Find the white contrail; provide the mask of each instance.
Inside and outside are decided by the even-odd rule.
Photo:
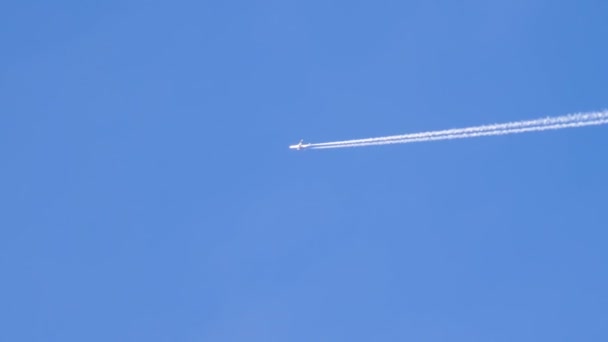
[[[311,145],[311,149],[327,149],[338,148],[357,147],[377,145],[397,144],[432,141],[447,140],[460,139],[487,136],[492,136],[513,134],[537,131],[556,130],[560,129],[587,126],[608,124],[608,119],[601,120],[597,120],[581,122],[575,122],[564,124],[556,124],[552,125],[517,128],[489,131],[470,133],[452,134],[409,139],[381,141],[362,143],[322,146]]]
[[[321,149],[355,147],[403,143],[459,139],[486,136],[503,135],[537,131],[554,130],[575,127],[608,124],[608,111],[602,111],[600,112],[582,113],[566,115],[557,117],[498,124],[487,125],[464,128],[453,129],[389,136],[376,138],[358,139],[324,143],[311,144],[309,148],[316,149]]]

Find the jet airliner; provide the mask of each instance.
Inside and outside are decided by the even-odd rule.
[[[310,142],[309,144],[303,144],[303,139],[296,145],[290,145],[289,148],[292,149],[300,150],[303,149],[310,147],[311,146]]]

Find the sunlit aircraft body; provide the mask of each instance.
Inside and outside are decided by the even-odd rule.
[[[303,144],[303,138],[298,144],[289,146],[290,149],[294,149],[299,150],[307,148],[312,144],[308,143],[310,144]]]

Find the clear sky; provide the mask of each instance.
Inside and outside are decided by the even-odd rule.
[[[599,110],[608,108],[608,2],[601,0],[407,1],[285,0],[263,1],[5,1],[0,6],[0,341],[608,341],[607,156],[608,126],[509,136],[337,150],[292,151],[286,147],[300,140],[319,142],[425,131]]]

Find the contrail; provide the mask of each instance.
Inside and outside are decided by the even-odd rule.
[[[314,149],[324,149],[354,147],[391,144],[446,140],[460,139],[487,136],[491,136],[513,134],[538,131],[555,130],[567,128],[608,124],[608,110],[605,111],[573,114],[556,117],[551,117],[533,120],[518,121],[509,123],[495,124],[453,129],[389,136],[374,138],[348,140],[335,142],[310,144],[308,147]]]
[[[537,131],[556,130],[560,129],[587,126],[608,124],[608,119],[604,119],[602,120],[597,120],[581,122],[575,122],[564,124],[559,124],[540,126],[508,129],[470,133],[452,134],[409,139],[395,140],[389,140],[372,142],[322,146],[311,145],[310,148],[315,149],[326,149],[339,148],[356,147],[377,145],[396,144],[420,142],[446,140],[461,139],[485,136],[492,136],[513,134]]]

